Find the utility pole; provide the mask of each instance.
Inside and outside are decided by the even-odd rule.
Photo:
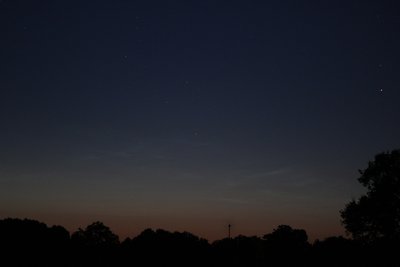
[[[228,238],[231,239],[231,224],[228,224]]]

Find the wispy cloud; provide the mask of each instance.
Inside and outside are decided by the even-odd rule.
[[[132,152],[119,150],[121,151],[103,150],[96,150],[98,151],[94,151],[87,153],[83,154],[80,158],[81,160],[88,161],[94,160],[111,159],[128,159],[134,157],[134,155]]]
[[[286,168],[282,168],[270,170],[265,170],[251,173],[243,174],[233,173],[229,178],[224,180],[225,186],[233,188],[245,186],[243,185],[260,185],[260,183],[264,183],[266,180],[269,181],[273,180],[273,179],[283,175],[288,174],[292,171],[290,167],[284,167]]]
[[[251,201],[248,199],[232,198],[220,197],[222,198],[217,198],[216,200],[221,202],[233,204],[249,204]]]
[[[264,171],[251,174],[246,177],[248,179],[257,179],[262,178],[275,177],[280,175],[287,174],[291,172],[291,167],[284,167],[286,168],[281,168],[277,169]]]

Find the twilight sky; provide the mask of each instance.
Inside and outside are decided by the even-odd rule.
[[[130,1],[126,0],[70,1],[1,0],[0,8],[0,217],[27,217],[53,224],[61,224],[71,231],[100,219],[122,237],[133,236],[148,227],[188,231],[211,240],[226,237],[228,223],[232,223],[232,234],[264,235],[281,223],[305,229],[311,239],[345,233],[340,224],[339,210],[349,201],[365,192],[357,181],[358,169],[364,169],[375,154],[400,147],[400,1],[360,1]]]

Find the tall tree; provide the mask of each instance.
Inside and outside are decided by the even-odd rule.
[[[84,229],[79,228],[78,231],[74,232],[71,237],[72,241],[77,244],[89,247],[100,247],[111,246],[119,244],[119,240],[118,236],[113,233],[110,228],[106,226],[101,222],[97,221],[89,225]]]
[[[352,234],[353,238],[367,242],[371,242],[379,240],[400,240],[400,150],[394,150],[391,152],[383,153],[376,155],[373,161],[369,162],[368,167],[364,170],[360,170],[361,176],[357,179],[363,186],[367,188],[367,193],[356,200],[349,202],[341,212],[342,222],[348,232]]]

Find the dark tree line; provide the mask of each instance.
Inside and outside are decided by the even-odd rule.
[[[175,232],[147,229],[137,236],[120,242],[119,238],[103,222],[95,222],[71,234],[62,226],[49,226],[36,220],[7,218],[0,220],[0,266],[30,267],[39,266],[83,267],[98,266],[212,266],[256,267],[261,266],[326,266],[330,267],[341,266],[390,267],[400,266],[400,150],[378,154],[365,170],[360,171],[361,176],[359,180],[367,189],[367,193],[356,200],[349,202],[341,212],[342,223],[352,238],[332,237],[310,243],[306,231],[285,225],[280,225],[270,233],[260,237],[255,236],[249,237],[240,235],[234,238],[227,238],[211,243],[188,232]]]
[[[61,266],[65,267],[86,266],[211,266],[258,266],[386,266],[394,266],[380,258],[383,254],[370,253],[374,248],[356,240],[342,237],[332,237],[310,244],[306,232],[300,229],[294,229],[287,225],[280,225],[270,233],[260,237],[254,236],[250,237],[240,235],[234,238],[227,238],[210,243],[206,240],[187,232],[175,232],[147,229],[134,238],[128,238],[121,242],[115,234],[101,222],[95,222],[86,227],[71,234],[61,226],[55,226],[49,227],[45,224],[34,220],[6,218],[0,221],[0,266]]]

